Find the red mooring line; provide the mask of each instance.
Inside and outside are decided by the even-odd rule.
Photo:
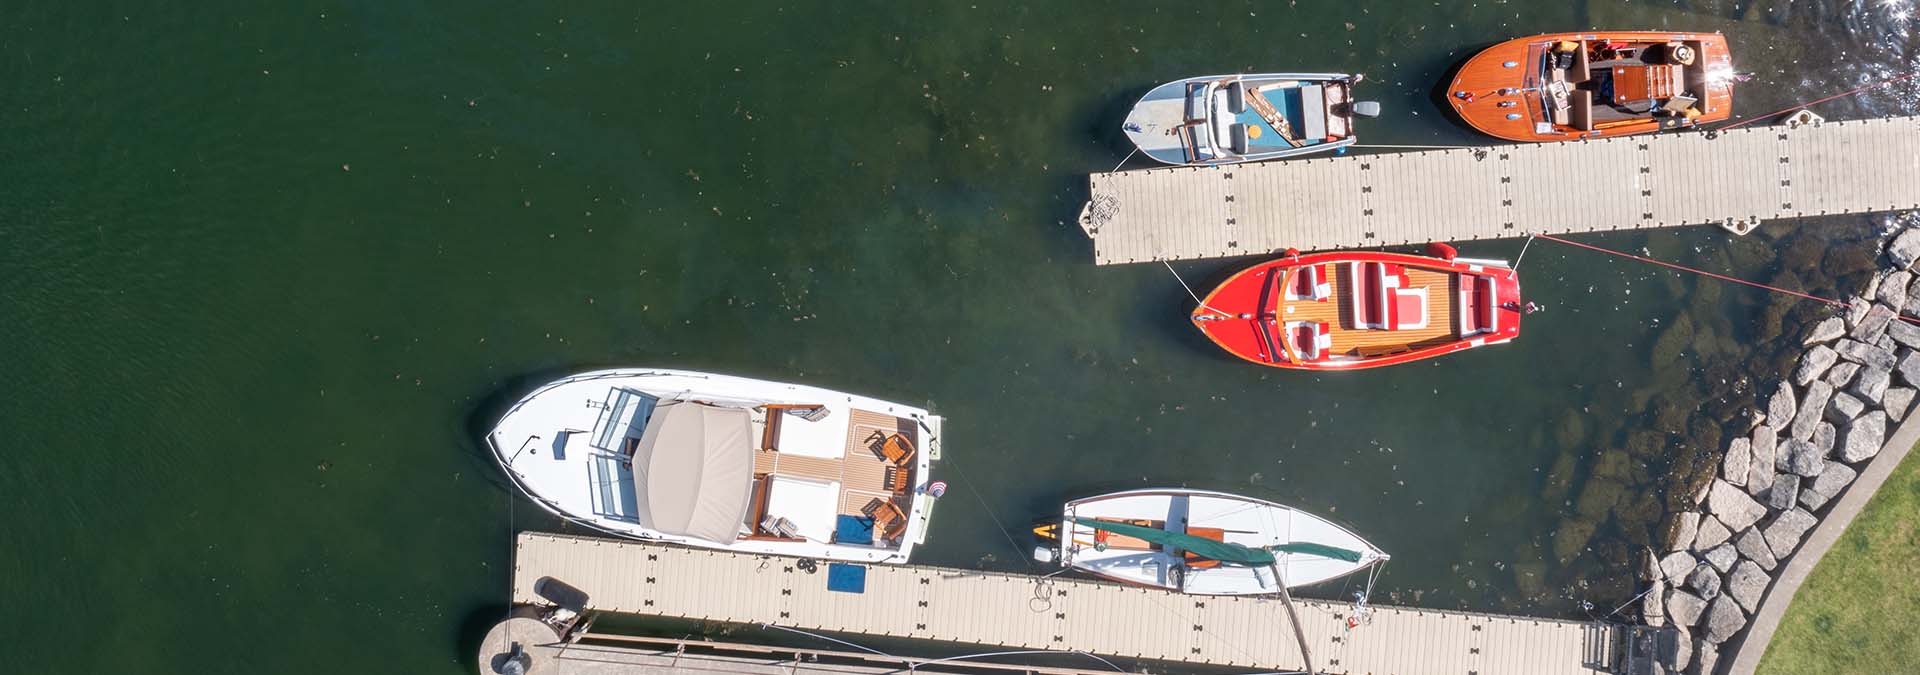
[[[1748,119],[1739,123],[1721,127],[1715,131],[1731,130],[1751,123],[1776,117],[1783,114],[1792,112],[1818,104],[1853,95],[1872,89],[1892,84],[1920,76],[1920,71],[1915,71],[1907,74],[1880,82],[1864,86],[1839,94],[1801,104],[1764,115]]]
[[[1649,258],[1573,241],[1545,234],[1535,234],[1534,237],[1572,246],[1701,275],[1724,281],[1735,283],[1846,308],[1852,308],[1850,303],[1759,283]],[[1895,318],[1920,326],[1920,319],[1896,313]]]

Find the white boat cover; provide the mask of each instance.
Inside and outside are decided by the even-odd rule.
[[[734,542],[749,504],[753,465],[751,421],[748,410],[687,402],[663,402],[655,408],[648,420],[632,462],[636,490],[640,492],[638,519],[644,527],[665,533],[695,537],[721,543]]]

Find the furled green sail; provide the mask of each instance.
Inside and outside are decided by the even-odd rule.
[[[1297,542],[1282,544],[1267,549],[1253,548],[1238,544],[1167,531],[1163,529],[1095,519],[1075,517],[1073,522],[1099,530],[1103,530],[1186,551],[1201,557],[1228,563],[1255,566],[1273,565],[1276,561],[1271,551],[1317,556],[1358,563],[1362,556],[1361,552],[1312,542]]]

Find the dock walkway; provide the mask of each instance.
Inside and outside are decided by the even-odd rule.
[[[586,593],[588,610],[933,640],[1026,649],[1077,650],[1111,656],[1275,670],[1300,669],[1300,655],[1282,605],[1270,598],[1194,596],[1108,583],[911,565],[868,566],[863,593],[829,592],[824,562],[810,573],[792,559],[543,533],[522,533],[515,542],[514,602],[544,604],[535,586],[548,577]],[[1603,624],[1376,606],[1369,622],[1348,630],[1349,604],[1315,601],[1297,602],[1316,667],[1324,673],[1491,675],[1580,675],[1613,671],[1626,629]]]
[[[1920,208],[1920,116],[1825,123],[1796,126],[1751,126],[1719,133],[1672,133],[1562,143],[1514,145],[1265,162],[1211,167],[1174,167],[1090,175],[1090,199],[1079,222],[1094,243],[1096,263],[1109,264],[1270,254],[1293,248],[1305,251],[1698,224],[1723,224],[1740,232],[1769,219]]]

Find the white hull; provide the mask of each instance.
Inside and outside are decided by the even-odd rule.
[[[1096,549],[1097,530],[1074,522],[1075,518],[1159,522],[1167,531],[1191,533],[1198,528],[1222,529],[1222,541],[1260,549],[1295,543],[1313,543],[1360,552],[1359,562],[1301,553],[1273,552],[1288,589],[1336,579],[1385,562],[1389,556],[1348,530],[1316,516],[1270,502],[1218,492],[1181,489],[1148,489],[1116,493],[1067,502],[1058,528],[1060,564],[1116,581],[1204,595],[1242,595],[1278,593],[1274,567],[1219,566],[1193,568],[1182,554],[1153,547],[1108,546]]]
[[[1176,165],[1212,165],[1276,159],[1333,151],[1356,142],[1352,128],[1351,76],[1335,73],[1264,73],[1194,77],[1163,84],[1147,92],[1130,111],[1122,128],[1141,153],[1161,163]],[[1242,107],[1247,102],[1262,104]]]
[[[752,553],[773,554],[866,563],[906,563],[915,545],[924,542],[933,498],[925,494],[933,461],[939,457],[942,419],[920,408],[808,386],[689,371],[650,369],[618,369],[582,373],[544,385],[513,405],[486,438],[497,460],[515,485],[549,512],[602,532],[629,538]],[[667,483],[648,495],[647,466],[636,467],[635,449],[646,433],[650,413],[674,404],[724,412],[740,426],[719,435],[731,441],[712,453],[728,454],[720,470],[709,460],[707,472],[746,471],[741,459],[751,463],[751,480],[723,481],[698,489],[695,518],[712,511],[713,502],[737,506],[744,494],[748,510],[735,512],[738,529],[708,537],[670,533],[645,523],[662,519],[649,499],[678,489]],[[905,524],[890,538],[875,535],[872,543],[843,541],[841,517],[859,517],[858,504],[870,497],[899,505]],[[885,479],[893,481],[895,466],[876,456],[863,456],[864,441],[855,435],[879,428],[908,436],[918,451],[897,465],[906,477],[898,491],[876,485],[882,478],[864,473],[885,469]],[[643,451],[663,457],[667,467],[700,473],[701,456],[687,461],[673,455],[701,449],[664,445]],[[807,420],[767,406],[815,406],[827,410],[822,419]],[[755,526],[767,515],[787,519],[793,530],[775,537]],[[773,434],[766,431],[771,417],[778,417]]]

